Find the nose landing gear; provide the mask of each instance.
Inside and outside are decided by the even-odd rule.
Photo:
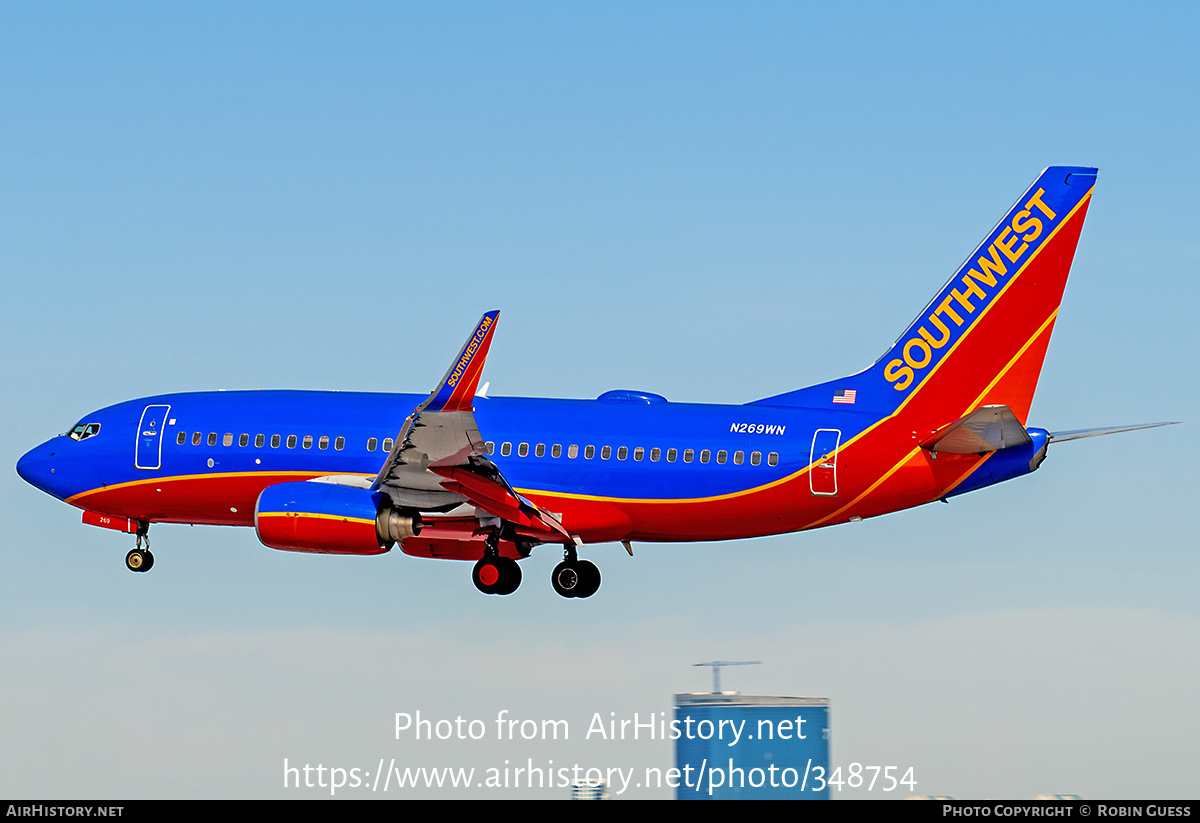
[[[139,521],[136,543],[136,547],[127,554],[125,561],[127,568],[134,572],[147,572],[153,567],[154,557],[150,550],[150,542],[148,536],[148,523],[144,521]]]

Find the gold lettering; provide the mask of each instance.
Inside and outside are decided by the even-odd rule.
[[[1026,210],[1022,210],[1015,215],[1012,225],[1013,229],[1017,232],[1024,232],[1029,230],[1029,233],[1024,235],[1022,239],[1026,241],[1032,241],[1039,237],[1043,228],[1041,220],[1035,217],[1031,217],[1030,211]]]
[[[952,290],[951,295],[956,300],[970,313],[974,313],[974,307],[966,298],[973,294],[983,300],[987,299],[986,293],[982,291],[969,274],[964,276],[963,283],[967,288],[965,293],[961,293],[957,290]]]
[[[902,361],[898,359],[894,359],[887,364],[884,371],[884,375],[887,380],[896,384],[894,388],[899,391],[906,389],[912,382],[914,374],[912,369],[903,365]]]
[[[1025,205],[1027,209],[1032,205],[1036,206],[1040,210],[1051,220],[1055,219],[1056,215],[1040,198],[1044,193],[1044,189],[1040,188],[1036,192]]]
[[[907,341],[903,349],[904,359],[913,369],[921,369],[928,365],[932,358],[932,352],[928,344],[920,338],[914,338]],[[921,348],[924,353],[924,358],[919,362],[915,361],[911,354],[911,349],[915,346]]]
[[[978,260],[981,270],[986,276],[990,271],[1003,277],[1006,273],[1006,268],[1000,259],[1000,256],[996,249],[996,245],[994,242],[989,248],[991,255],[991,259],[981,256]],[[996,283],[993,275],[993,279],[987,284],[992,285]]]
[[[995,286],[997,281],[993,275],[983,274],[973,268],[968,271],[968,276],[973,279],[983,283],[991,287]]]
[[[934,314],[947,314],[958,326],[962,326],[964,321],[954,310],[949,304],[953,298],[948,296],[935,311]]]
[[[941,332],[941,337],[937,340],[933,339],[932,335],[922,325],[919,329],[920,334],[933,348],[938,349],[945,345],[951,336],[949,330],[936,315],[931,315],[928,320],[935,325]]]
[[[1010,232],[1010,227],[1005,227],[1002,231],[993,245],[993,249],[998,248],[1003,252],[1010,262],[1016,262],[1028,247],[1028,243],[1023,243],[1019,248],[1014,251],[1012,247],[1015,246],[1019,238],[1015,235],[1006,243],[1005,238]]]

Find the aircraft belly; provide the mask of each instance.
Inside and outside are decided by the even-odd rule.
[[[784,483],[712,500],[615,500],[608,504],[623,514],[630,524],[623,537],[609,536],[611,532],[579,533],[584,542],[624,539],[660,542],[726,540],[794,532],[886,513],[936,500],[973,470],[982,459],[974,455],[955,455],[953,461],[941,456],[939,467],[923,449],[915,448],[902,455],[896,452],[873,455],[873,460],[849,458],[839,466],[839,490],[835,496],[813,495],[805,470]],[[544,505],[572,512],[571,501],[546,501]]]
[[[268,485],[309,479],[319,474],[306,472],[287,473],[248,473],[154,478],[95,489],[72,497],[68,502],[80,508],[101,513],[155,522],[208,525],[253,526],[255,507],[259,495]]]

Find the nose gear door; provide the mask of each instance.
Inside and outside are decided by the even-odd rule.
[[[139,469],[156,470],[161,468],[161,453],[162,435],[170,405],[150,405],[145,408],[138,427],[135,456],[135,467]]]

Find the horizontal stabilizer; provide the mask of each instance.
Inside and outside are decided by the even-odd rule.
[[[1032,444],[1032,439],[1010,408],[1004,405],[991,405],[982,407],[952,423],[939,429],[920,443],[921,447],[933,452],[960,454],[981,454],[1011,447]]]
[[[1162,422],[1112,427],[1085,429],[1057,432],[1049,433],[1049,440],[1053,442],[1061,442],[1116,433],[1177,424],[1179,421]]]

